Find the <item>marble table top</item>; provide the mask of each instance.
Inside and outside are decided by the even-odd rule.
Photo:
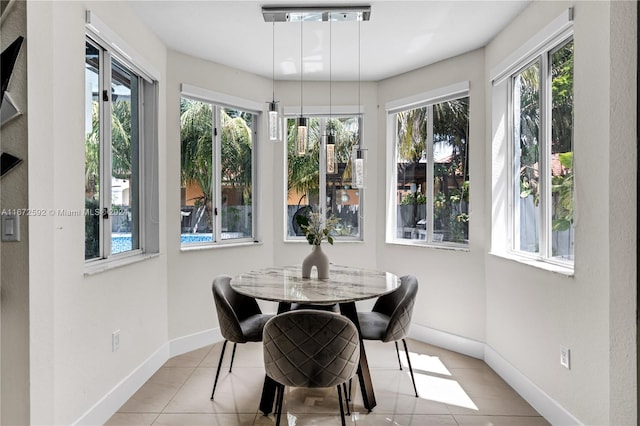
[[[259,299],[279,302],[325,304],[329,304],[362,300],[373,298],[391,292],[400,286],[400,279],[397,275],[387,272],[330,264],[330,279],[322,280],[315,278],[315,269],[311,278],[301,278],[301,266],[274,267],[243,273],[231,279],[231,287],[238,292]]]

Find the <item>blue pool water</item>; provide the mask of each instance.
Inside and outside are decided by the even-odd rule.
[[[112,237],[112,254],[115,254],[132,250],[131,234],[113,234]],[[208,242],[212,241],[212,233],[195,233],[193,234],[181,234],[181,244],[185,244],[201,242]]]

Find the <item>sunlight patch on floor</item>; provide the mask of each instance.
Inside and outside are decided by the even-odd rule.
[[[414,370],[417,390],[420,398],[466,408],[474,410],[478,410],[478,408],[471,399],[458,382],[454,380],[431,376],[426,374],[419,373]]]
[[[442,362],[438,356],[430,356],[413,352],[409,352],[412,365],[414,372],[419,371],[442,375],[451,376],[450,372]],[[403,368],[408,370],[409,368],[405,352],[401,351],[401,360]]]

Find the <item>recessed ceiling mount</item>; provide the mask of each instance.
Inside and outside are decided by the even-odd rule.
[[[265,22],[317,22],[340,21],[369,21],[371,13],[371,7],[368,5],[354,5],[344,6],[328,5],[326,6],[268,6],[262,7],[262,12]]]

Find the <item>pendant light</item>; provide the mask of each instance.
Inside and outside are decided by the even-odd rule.
[[[272,100],[268,104],[268,132],[269,140],[273,142],[278,142],[282,140],[283,126],[280,112],[278,106],[278,101],[275,100],[275,17],[272,22],[272,44],[273,48],[272,55]]]
[[[362,123],[360,107],[361,107],[361,72],[360,68],[361,62],[361,55],[360,51],[361,47],[361,38],[360,36],[361,20],[358,20],[358,118],[359,122],[358,131],[358,140],[357,144],[353,149],[352,157],[353,171],[352,182],[354,188],[360,189],[364,188],[366,159],[366,149],[362,147]]]
[[[327,125],[326,150],[326,174],[333,174],[337,173],[336,167],[335,146],[335,135],[334,130],[331,124],[332,114],[332,22],[329,16],[329,117]]]
[[[300,78],[301,88],[300,92],[301,102],[300,106],[301,110],[300,115],[297,120],[297,139],[296,143],[297,149],[297,153],[299,156],[303,156],[307,153],[308,127],[308,122],[307,118],[303,116],[303,18],[300,21],[300,44],[301,48],[300,59],[300,72],[301,76]]]

